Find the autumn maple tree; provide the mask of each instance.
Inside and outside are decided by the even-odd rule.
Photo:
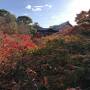
[[[1,39],[0,52],[0,57],[1,59],[5,57],[10,56],[11,53],[15,51],[22,51],[26,49],[33,49],[38,47],[32,42],[31,37],[30,35],[26,35],[20,34],[22,35],[18,34],[14,34],[10,36],[7,34],[1,34],[1,38],[0,39]]]
[[[81,11],[79,15],[78,13],[77,16],[75,20],[77,23],[78,24],[90,24],[90,10],[88,11]]]

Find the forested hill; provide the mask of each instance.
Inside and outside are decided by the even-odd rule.
[[[75,20],[77,24],[77,25],[72,27],[70,24],[70,28],[64,26],[63,25],[64,29],[59,32],[55,32],[51,34],[50,33],[46,35],[42,35],[38,32],[36,26],[39,24],[35,23],[31,23],[33,22],[31,18],[27,16],[20,16],[16,18],[16,17],[9,12],[5,10],[1,9],[0,12],[0,90],[71,90],[75,89],[82,90],[90,90],[90,11],[83,11],[79,14],[76,16]],[[51,30],[52,29],[48,30],[51,31]],[[56,25],[55,28],[56,30]]]

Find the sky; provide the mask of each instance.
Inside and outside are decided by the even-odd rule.
[[[28,16],[32,18],[33,22],[38,22],[40,26],[44,27],[48,27],[53,25],[57,25],[67,21],[71,21],[69,22],[73,25],[75,24],[75,20],[76,14],[80,13],[80,11],[84,10],[86,11],[90,9],[90,0],[0,0],[0,9],[5,9],[9,11],[13,14],[17,16],[15,17],[26,15],[24,16]]]

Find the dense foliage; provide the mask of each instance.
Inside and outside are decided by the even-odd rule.
[[[25,50],[30,49],[31,50],[37,48],[37,46],[32,42],[31,37],[30,35],[26,35],[20,34],[22,35],[18,34],[15,34],[11,35],[11,36],[7,34],[1,33],[0,36],[0,44],[1,42],[0,47],[0,61],[5,59],[10,56],[12,56],[10,55],[14,52],[23,52]]]
[[[25,16],[21,17],[15,18],[14,22],[17,24],[17,28],[18,32],[9,33],[2,30],[1,29],[0,36],[0,90],[65,90],[68,88],[76,88],[76,87],[89,90],[90,88],[90,35],[90,23],[86,23],[82,22],[84,24],[80,24],[70,29],[62,31],[61,33],[56,33],[52,35],[40,38],[34,37],[34,35],[36,31],[35,27],[39,27],[38,26],[37,22],[34,26],[29,23],[33,23],[32,22],[31,18]],[[0,10],[0,17],[3,17],[3,19],[0,18],[2,21],[7,19],[6,15],[11,15],[10,13],[4,10]],[[79,18],[81,21],[80,17],[76,19],[78,24],[79,22]],[[5,22],[4,25],[7,25],[9,23]],[[12,23],[12,20],[8,22]],[[31,29],[31,32],[27,32],[30,31]],[[23,30],[28,30],[26,31]]]
[[[83,11],[79,14],[77,14],[76,20],[77,24],[90,24],[90,10],[88,11]]]

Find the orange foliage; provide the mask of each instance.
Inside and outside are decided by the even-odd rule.
[[[31,37],[30,35],[16,34],[9,36],[11,35],[0,33],[0,41],[1,39],[0,44],[1,42],[0,47],[0,60],[4,59],[11,55],[11,53],[15,52],[16,51],[21,51],[22,52],[24,50],[29,49],[33,49],[38,47],[32,42]]]

